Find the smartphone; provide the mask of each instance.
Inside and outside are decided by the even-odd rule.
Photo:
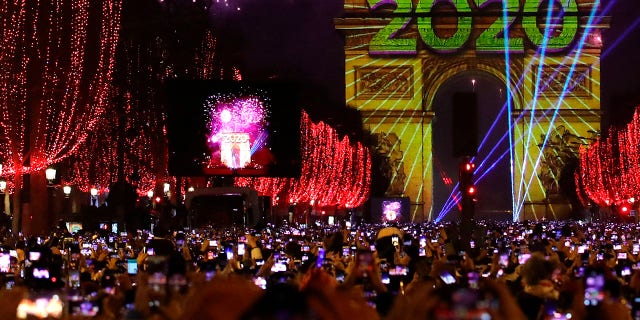
[[[393,235],[395,236],[392,236],[392,242],[393,246],[397,247],[398,245],[399,247],[399,237],[397,235]]]
[[[445,284],[449,285],[454,284],[456,283],[456,279],[452,274],[447,271],[443,271],[443,272],[439,274],[440,278]]]
[[[509,261],[509,255],[507,254],[501,254],[499,260],[499,262],[500,266],[505,267],[508,265]]]
[[[45,268],[34,268],[32,271],[33,278],[38,279],[48,279],[50,278],[50,274],[49,269]]]
[[[574,275],[576,278],[580,278],[584,277],[585,269],[585,267],[583,266],[579,266],[581,267],[574,268]]]
[[[9,273],[10,271],[10,255],[4,253],[0,253],[0,273]]]
[[[213,251],[208,251],[207,254],[207,258],[208,260],[212,260],[214,259],[214,255]]]
[[[519,264],[521,265],[526,263],[527,261],[531,256],[531,254],[520,254],[518,257]]]
[[[254,280],[254,284],[264,290],[267,288],[267,282],[265,278],[261,277],[256,277]]]
[[[138,270],[138,266],[137,259],[127,259],[127,273],[131,275],[136,274],[137,274]]]
[[[146,251],[147,255],[149,256],[153,256],[155,255],[155,251],[154,248],[148,248]]]
[[[321,247],[318,250],[317,258],[316,263],[316,268],[322,268],[324,262],[325,256],[325,249]]]
[[[70,270],[68,274],[68,279],[69,287],[75,289],[81,288],[80,287],[80,275],[79,270]]]
[[[40,259],[41,253],[41,252],[30,251],[29,254],[29,260],[32,261],[38,261]]]
[[[348,246],[343,246],[342,251],[342,255],[345,256],[350,256],[351,252],[350,247]]]
[[[225,252],[227,260],[232,260],[234,257],[233,249],[231,247],[227,247],[226,249],[225,247]]]
[[[468,272],[467,275],[468,287],[475,290],[479,289],[478,283],[480,276],[480,274],[476,272]]]
[[[369,251],[360,251],[356,254],[357,262],[356,260],[357,265],[356,265],[361,274],[365,274],[365,271],[370,270],[372,267],[374,262],[372,253]]]
[[[596,307],[602,303],[604,296],[604,288],[605,280],[604,273],[599,270],[592,269],[585,271],[585,280],[584,303],[585,307]]]
[[[217,241],[218,240],[209,240],[209,246],[212,247],[216,247],[218,246]]]
[[[425,236],[421,236],[419,240],[419,246],[421,247],[425,247],[427,244],[426,238]]]
[[[626,260],[627,258],[627,253],[625,252],[621,252],[617,254],[617,259],[620,260]]]
[[[386,285],[389,284],[390,284],[390,277],[389,273],[385,272],[382,272],[381,277],[382,277],[381,282]]]

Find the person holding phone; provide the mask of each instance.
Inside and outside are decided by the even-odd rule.
[[[552,278],[554,271],[561,267],[553,260],[547,260],[541,253],[537,252],[532,254],[523,266],[521,270],[522,281],[524,286],[524,290],[520,291],[516,296],[519,305],[522,310],[529,319],[537,319],[541,311],[550,300],[559,300],[559,292],[553,283]]]

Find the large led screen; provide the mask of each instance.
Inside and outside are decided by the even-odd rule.
[[[168,83],[169,106],[167,116],[167,132],[169,147],[169,173],[176,176],[205,176],[226,175],[251,176],[295,177],[300,175],[300,123],[301,109],[298,102],[296,86],[290,83],[280,82],[267,82],[263,83],[236,81],[191,80],[173,80]]]

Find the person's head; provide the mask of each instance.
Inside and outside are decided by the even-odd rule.
[[[324,242],[324,246],[327,252],[340,253],[344,244],[344,237],[342,233],[340,232],[336,232],[331,235],[325,238],[323,242]]]
[[[521,272],[522,278],[526,285],[535,285],[539,284],[542,280],[550,280],[554,271],[557,267],[553,261],[545,259],[544,255],[538,252],[534,252],[528,260],[523,266]]]

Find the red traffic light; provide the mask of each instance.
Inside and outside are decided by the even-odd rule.
[[[468,186],[466,190],[467,195],[472,196],[474,196],[476,193],[477,189],[472,185],[473,186]]]
[[[468,172],[473,172],[474,168],[475,168],[475,164],[470,162],[466,162],[464,166],[464,170]]]

